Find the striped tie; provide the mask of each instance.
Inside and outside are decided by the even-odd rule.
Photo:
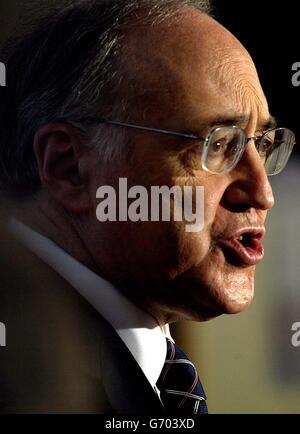
[[[208,412],[206,401],[206,397],[195,367],[187,357],[185,353],[170,340],[167,338],[167,355],[165,363],[157,383],[157,386],[161,394],[161,399],[165,408],[168,413],[179,414],[207,414]]]

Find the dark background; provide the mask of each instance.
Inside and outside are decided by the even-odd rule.
[[[257,67],[262,84],[269,102],[271,112],[277,119],[280,126],[285,126],[293,130],[296,134],[296,140],[300,140],[300,128],[298,118],[298,103],[300,99],[300,87],[294,87],[291,81],[293,73],[292,66],[295,62],[300,62],[299,37],[299,17],[297,9],[297,2],[290,0],[282,2],[271,2],[267,0],[252,0],[245,2],[234,0],[212,0],[214,17],[232,32],[246,47],[252,56]],[[53,0],[0,0],[0,43],[20,25],[24,9],[31,4],[35,4],[37,9],[44,3],[53,2]],[[299,149],[296,145],[296,152],[300,155]]]
[[[214,17],[232,32],[246,47],[252,56],[256,64],[264,90],[269,101],[271,113],[277,118],[280,126],[285,126],[295,131],[296,138],[300,137],[300,130],[298,118],[298,103],[300,99],[300,87],[294,87],[291,81],[293,73],[291,69],[294,62],[300,62],[299,37],[299,16],[297,10],[297,2],[290,0],[278,3],[267,0],[252,0],[245,2],[234,0],[212,0]],[[42,4],[53,2],[53,0],[0,0],[0,43],[17,28],[20,26],[24,9],[30,5],[35,4],[37,10]]]
[[[245,2],[234,0],[213,0],[213,15],[239,39],[246,47],[252,56],[257,67],[264,91],[268,99],[271,113],[278,120],[279,126],[284,126],[293,130],[296,134],[296,139],[299,143],[300,131],[298,105],[300,101],[300,87],[294,87],[291,81],[293,73],[292,66],[295,62],[300,62],[299,36],[300,28],[300,20],[297,8],[297,2],[289,0],[282,2],[274,2],[263,0],[253,0]],[[298,147],[296,145],[296,151],[300,154]]]

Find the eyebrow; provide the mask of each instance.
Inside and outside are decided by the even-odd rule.
[[[234,125],[242,127],[246,125],[249,121],[249,117],[245,115],[237,116],[221,117],[213,118],[202,123],[197,127],[198,131],[202,131],[207,128],[211,128],[219,126],[230,126]],[[256,130],[266,130],[278,127],[276,119],[271,115],[267,120],[261,120],[258,124]]]
[[[266,130],[274,128],[276,128],[278,124],[276,118],[272,116],[270,116],[268,120],[261,122],[258,126],[259,129]]]

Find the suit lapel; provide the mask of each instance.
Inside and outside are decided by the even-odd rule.
[[[131,413],[144,414],[148,413],[163,414],[164,408],[139,366],[126,346],[112,327],[80,294],[59,275],[35,255],[10,238],[1,240],[0,259],[0,269],[6,272],[1,274],[0,301],[0,316],[8,325],[10,345],[0,361],[0,372],[8,379],[7,392],[1,398],[8,411],[23,412],[68,412]],[[29,388],[33,380],[34,391]],[[22,339],[20,333],[24,335]]]
[[[112,406],[118,413],[155,414],[164,414],[165,412],[160,400],[137,363],[126,346],[115,331],[108,323],[102,330],[100,359],[101,363],[102,381],[109,400]]]

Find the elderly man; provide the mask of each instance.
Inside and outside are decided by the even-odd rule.
[[[266,216],[274,201],[268,175],[278,174],[287,163],[294,143],[294,135],[290,130],[276,127],[250,56],[238,40],[208,14],[209,4],[200,0],[127,0],[91,1],[85,0],[52,11],[6,53],[8,85],[1,103],[1,188],[14,202],[14,217],[8,225],[14,239],[6,243],[6,251],[1,260],[2,272],[0,320],[7,326],[7,347],[1,350],[1,381],[4,385],[0,400],[2,412],[93,412],[198,414],[207,412],[204,392],[193,365],[175,344],[169,332],[168,324],[183,319],[204,321],[226,313],[237,313],[246,308],[253,300],[255,267],[262,259]],[[187,231],[185,220],[175,219],[171,212],[170,219],[126,219],[117,212],[118,218],[100,220],[97,216],[101,185],[118,191],[120,180],[126,180],[128,187],[143,186],[148,192],[154,186],[191,187],[193,211],[197,212],[196,187],[204,188],[203,223],[199,231]],[[128,195],[129,204],[136,197]]]

